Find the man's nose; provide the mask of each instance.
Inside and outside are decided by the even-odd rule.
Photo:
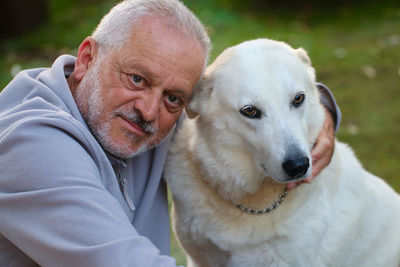
[[[140,112],[144,120],[148,121],[149,122],[156,120],[159,114],[161,106],[162,100],[162,93],[155,91],[151,90],[147,90],[149,91],[144,92],[140,99],[138,99],[135,103],[134,107]]]

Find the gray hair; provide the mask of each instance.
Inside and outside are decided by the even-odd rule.
[[[211,46],[210,39],[203,25],[195,15],[183,4],[178,0],[126,0],[121,2],[112,8],[109,13],[104,16],[95,30],[92,35],[98,45],[105,50],[111,47],[116,48],[120,48],[126,43],[136,24],[140,24],[140,19],[148,15],[152,15],[161,16],[169,26],[183,33],[196,38],[206,54],[205,65],[207,63]]]

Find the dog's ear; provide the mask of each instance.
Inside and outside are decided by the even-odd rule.
[[[308,55],[308,54],[305,49],[304,49],[300,47],[301,48],[296,49],[295,52],[297,55],[302,61],[303,62],[308,65],[311,65],[311,61],[309,56]]]
[[[191,119],[192,119],[198,116],[203,106],[204,107],[208,103],[207,101],[211,94],[212,88],[210,85],[210,83],[207,78],[207,77],[206,73],[203,78],[200,80],[193,93],[191,99],[185,108],[187,116]]]
[[[187,116],[191,119],[193,119],[198,116],[199,101],[194,100],[197,98],[195,96],[199,88],[197,88],[194,92],[192,96],[192,98],[188,104],[186,105],[185,109]]]
[[[315,80],[315,70],[312,66],[311,64],[311,60],[307,53],[305,49],[301,48],[295,49],[295,51],[296,54],[304,64],[306,64],[307,67],[306,68],[311,77]]]

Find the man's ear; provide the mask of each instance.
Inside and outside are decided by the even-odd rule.
[[[185,108],[186,113],[189,118],[192,119],[198,116],[202,108],[202,107],[206,106],[210,97],[212,90],[211,84],[208,80],[206,75],[204,75],[204,76],[196,87],[192,95],[191,99]]]
[[[297,55],[302,61],[303,62],[308,65],[311,65],[311,61],[309,56],[308,55],[308,54],[305,49],[304,49],[300,47],[301,48],[295,49],[295,52]]]
[[[91,65],[98,54],[98,47],[95,40],[91,37],[87,37],[79,46],[77,58],[75,64],[74,75],[77,81],[78,81],[82,80],[90,65]]]

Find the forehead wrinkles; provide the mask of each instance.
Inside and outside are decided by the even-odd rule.
[[[199,77],[201,69],[198,69],[198,63],[194,62],[191,62],[189,54],[177,48],[175,49],[176,51],[165,52],[150,45],[143,45],[139,51],[138,55],[140,58],[152,63],[159,67],[164,71],[170,74],[174,74],[181,78],[187,80],[191,83],[195,83]],[[156,71],[161,69],[154,70],[154,65],[150,67],[152,71]]]

